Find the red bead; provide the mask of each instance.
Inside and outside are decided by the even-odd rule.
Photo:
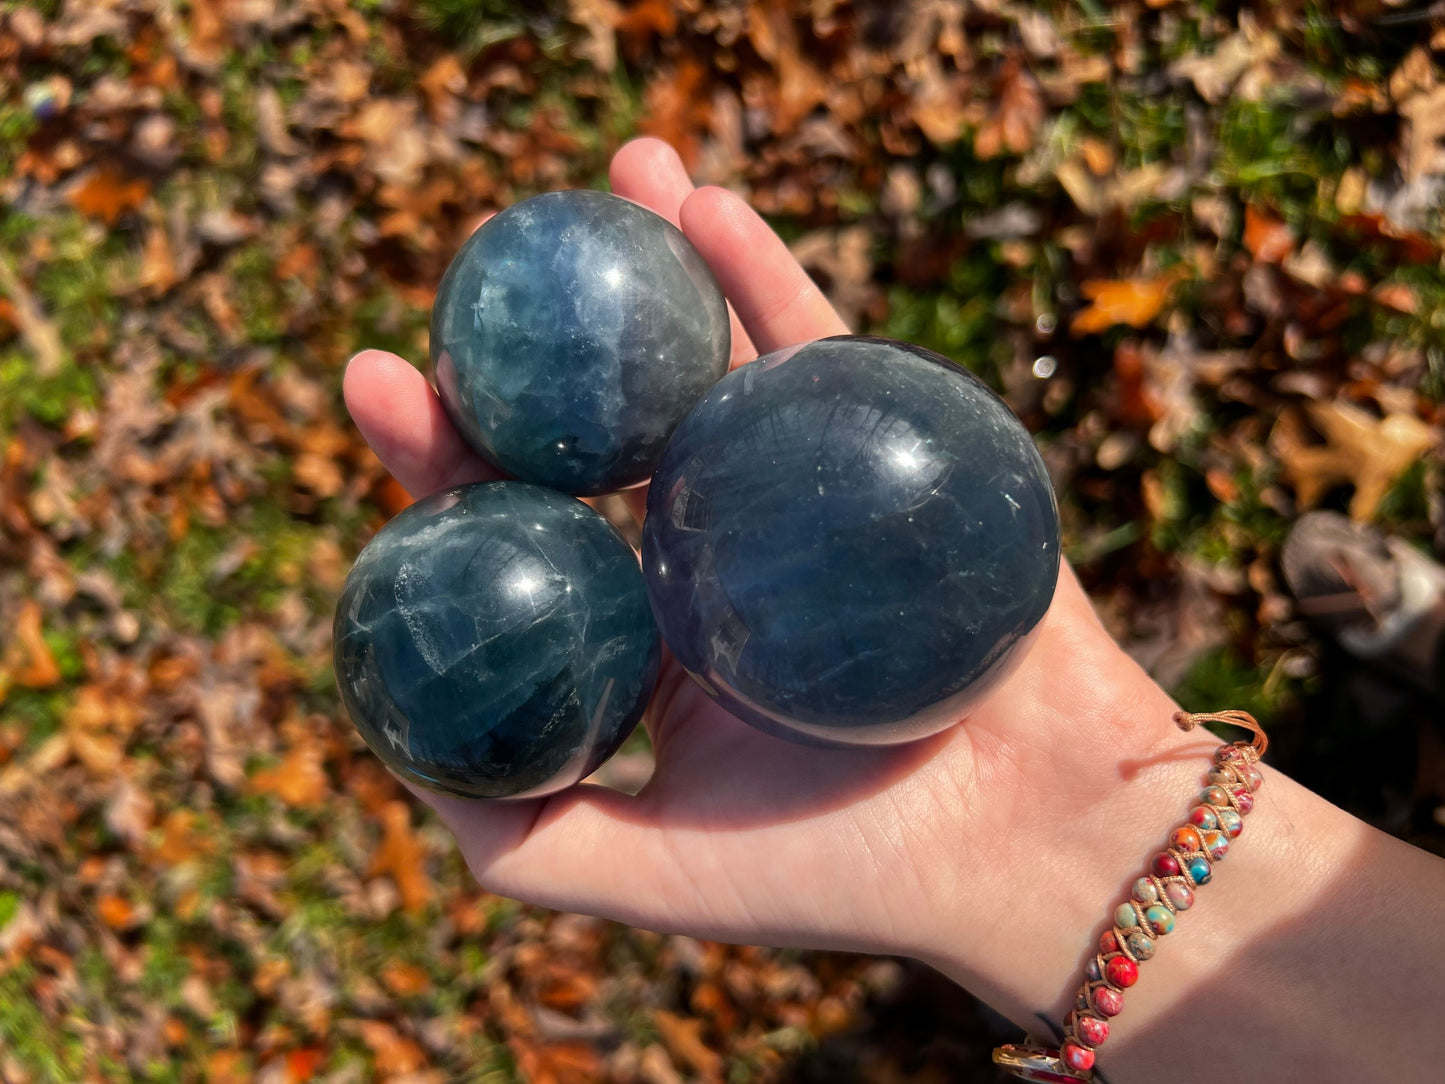
[[[1069,1068],[1076,1071],[1086,1071],[1092,1068],[1095,1062],[1095,1055],[1094,1051],[1074,1040],[1069,1040],[1064,1043],[1060,1051],[1062,1059]]]
[[[1240,814],[1247,814],[1252,811],[1254,804],[1254,798],[1246,786],[1238,786],[1230,789]]]
[[[1119,947],[1117,939],[1112,930],[1107,930],[1100,936],[1099,943],[1099,947],[1100,953],[1107,955],[1119,951]]]
[[[1124,1004],[1123,993],[1103,985],[1095,987],[1092,991],[1091,996],[1093,1008],[1105,1017],[1112,1017],[1117,1015],[1123,1010]]]
[[[1106,1020],[1096,1016],[1085,1014],[1077,1014],[1073,1020],[1074,1031],[1082,1042],[1090,1046],[1096,1047],[1106,1041],[1109,1033],[1109,1026]]]
[[[1155,876],[1160,877],[1177,876],[1180,872],[1180,867],[1176,858],[1167,852],[1161,852],[1152,859],[1151,870]]]
[[[1131,987],[1138,979],[1138,968],[1136,962],[1123,955],[1114,955],[1107,960],[1105,966],[1105,977],[1112,985],[1123,988]]]

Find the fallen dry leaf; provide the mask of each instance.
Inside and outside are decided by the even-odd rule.
[[[138,911],[126,898],[114,895],[103,895],[97,899],[95,907],[97,914],[107,926],[117,930],[124,930],[135,924]]]
[[[400,894],[403,906],[408,912],[417,913],[425,909],[433,897],[433,887],[425,869],[426,853],[411,828],[411,810],[407,803],[397,800],[386,804],[381,813],[384,830],[384,836],[371,865],[369,876],[387,875],[391,877]]]
[[[323,761],[323,752],[318,742],[294,745],[278,766],[257,771],[251,778],[251,788],[254,792],[275,794],[288,805],[299,808],[313,808],[324,804],[329,788]]]
[[[667,1048],[674,1058],[688,1065],[705,1080],[720,1080],[723,1063],[721,1056],[704,1043],[701,1038],[702,1021],[694,1018],[685,1018],[664,1010],[656,1010],[653,1014],[653,1021]]]
[[[1178,275],[1168,275],[1153,279],[1108,280],[1087,280],[1080,285],[1080,292],[1091,303],[1075,315],[1070,326],[1074,334],[1099,333],[1121,324],[1139,328],[1146,326],[1163,310],[1171,289],[1177,280]]]
[[[426,970],[418,966],[395,960],[389,960],[382,966],[379,976],[383,984],[394,994],[401,996],[408,996],[423,993],[432,987],[431,980]]]
[[[426,1065],[426,1057],[420,1046],[414,1041],[403,1036],[392,1025],[376,1020],[357,1020],[354,1025],[366,1045],[372,1052],[377,1072],[384,1076],[411,1073]]]
[[[1005,64],[995,86],[996,107],[980,126],[975,136],[975,152],[981,159],[993,158],[1005,152],[1020,156],[1032,147],[1044,117],[1044,106],[1037,82],[1032,75],[1017,58],[1011,58]]]
[[[59,667],[43,634],[41,607],[32,599],[27,599],[22,605],[13,628],[13,636],[4,653],[4,663],[0,670],[14,683],[27,688],[48,688],[60,683],[62,676]]]
[[[1293,233],[1285,223],[1268,215],[1251,204],[1245,208],[1244,246],[1262,263],[1280,263],[1293,252],[1295,241]]]
[[[1345,401],[1306,403],[1309,420],[1325,439],[1323,444],[1311,443],[1294,413],[1282,414],[1271,435],[1270,444],[1295,491],[1297,502],[1302,509],[1312,508],[1335,486],[1349,482],[1355,489],[1349,508],[1351,518],[1360,523],[1372,519],[1381,500],[1398,478],[1435,445],[1439,437],[1435,429],[1411,414],[1398,413],[1379,418]]]
[[[128,177],[113,166],[101,166],[94,170],[68,194],[67,201],[81,213],[112,225],[123,215],[140,207],[150,192],[149,182],[141,178]]]

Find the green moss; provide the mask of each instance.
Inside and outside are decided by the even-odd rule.
[[[553,19],[556,5],[548,0],[537,0],[523,9],[508,0],[420,0],[413,8],[416,19],[446,44],[466,55],[475,55],[491,44],[521,36],[531,28],[539,28]]]
[[[47,1084],[55,1084],[80,1079],[84,1069],[84,1052],[74,1036],[58,1031],[42,1011],[30,988],[37,976],[34,965],[23,962],[0,976],[0,1046]]]
[[[1207,652],[1196,661],[1185,677],[1172,692],[1176,700],[1189,711],[1216,711],[1226,707],[1247,711],[1268,728],[1285,707],[1299,696],[1299,686],[1292,681],[1282,680],[1272,683],[1264,678],[1268,668],[1245,657],[1234,646],[1226,645]],[[1234,740],[1240,735],[1229,732],[1228,740]]]

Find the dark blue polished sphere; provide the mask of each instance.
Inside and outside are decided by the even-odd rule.
[[[599,494],[647,480],[673,428],[702,393],[726,372],[730,353],[729,322],[724,298],[703,259],[675,226],[644,208],[605,193],[577,189],[543,195],[518,203],[489,220],[463,245],[441,282],[432,314],[431,355],[439,392],[453,422],[482,455],[514,477],[578,495]]]
[[[651,484],[643,536],[643,559],[650,599],[665,640],[680,662],[718,702],[747,722],[780,736],[825,744],[885,744],[921,738],[953,723],[1018,662],[1052,598],[1061,558],[1058,519],[1052,486],[1029,434],[1001,399],[971,374],[931,351],[886,339],[840,336],[773,353],[733,371],[713,387],[677,427]]]
[[[660,645],[635,552],[602,516],[576,499],[518,482],[492,482],[443,491],[412,505],[383,527],[361,553],[345,581],[334,623],[335,668],[343,702],[368,746],[402,778],[432,789],[469,797],[529,797],[556,791],[581,780],[612,754],[637,723],[650,697],[659,667]]]

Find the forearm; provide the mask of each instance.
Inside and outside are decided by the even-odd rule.
[[[1436,1080],[1445,1061],[1445,1033],[1437,1024],[1445,999],[1445,862],[1375,830],[1269,769],[1241,835],[1151,960],[1144,963],[1098,1055],[1097,1072],[1111,1084],[1145,1081],[1199,1082],[1308,1079],[1315,1081]],[[1168,732],[1172,703],[1153,686],[1135,698],[1135,709],[1160,719],[1159,747],[1138,753],[1115,749],[1119,770],[1102,774],[1114,782],[1053,840],[1020,840],[1014,870],[1042,867],[1044,877],[1018,876],[1007,921],[984,938],[960,937],[930,961],[1038,1036],[1056,1036],[1109,917],[1197,799],[1217,738]]]

